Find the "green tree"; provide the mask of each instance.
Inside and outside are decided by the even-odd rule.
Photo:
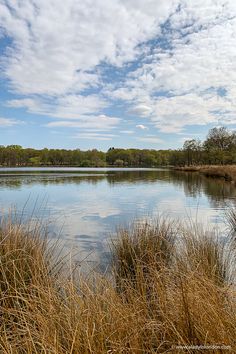
[[[212,128],[209,132],[205,142],[204,143],[204,148],[210,157],[211,163],[217,163],[224,164],[230,162],[232,156],[231,155],[234,151],[235,153],[236,141],[236,135],[234,132],[230,132],[226,127],[221,127],[219,128]]]
[[[186,157],[187,165],[199,164],[200,163],[201,151],[201,144],[200,140],[192,139],[184,142],[183,149],[184,152]]]

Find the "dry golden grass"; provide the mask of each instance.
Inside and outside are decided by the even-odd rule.
[[[192,165],[190,166],[178,166],[174,168],[174,169],[178,171],[191,172],[196,172],[201,171],[199,170],[203,167],[200,166]]]
[[[204,174],[205,176],[210,177],[219,178],[223,178],[228,181],[236,182],[236,166],[234,165],[222,165],[217,166],[212,166],[202,167],[200,170],[200,172]]]
[[[199,172],[203,174],[207,177],[220,178],[222,178],[228,181],[236,183],[236,165],[210,165],[204,166],[190,166],[178,167],[174,169],[187,172]]]
[[[71,353],[77,354],[131,353],[138,354],[154,353],[183,353],[176,345],[228,345],[234,353],[236,349],[236,314],[235,291],[231,259],[234,255],[228,243],[226,248],[213,236],[184,230],[182,226],[160,218],[151,225],[147,223],[134,226],[129,229],[120,231],[112,245],[114,281],[95,274],[89,279],[64,268],[63,262],[59,262],[52,247],[42,233],[42,228],[36,227],[33,231],[20,225],[13,226],[11,222],[3,223],[0,233],[0,353]],[[222,353],[227,351],[222,349],[197,351],[197,352]],[[194,349],[186,349],[185,352],[195,353]]]

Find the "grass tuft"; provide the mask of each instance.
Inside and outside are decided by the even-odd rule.
[[[187,230],[168,219],[162,218],[151,223],[140,223],[129,228],[120,230],[112,244],[113,264],[113,280],[95,274],[85,277],[75,272],[72,277],[65,263],[57,259],[55,247],[49,243],[41,227],[30,228],[22,225],[14,225],[10,220],[2,223],[0,230],[0,353],[70,353],[81,354],[94,353],[98,354],[111,353],[182,353],[178,346],[182,345],[229,346],[235,352],[236,315],[235,284],[229,276],[235,251],[230,241],[224,244],[213,235]],[[223,353],[222,348],[207,351],[213,353]],[[186,349],[185,352],[193,353],[197,350]]]

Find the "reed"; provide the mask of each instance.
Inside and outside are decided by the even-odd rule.
[[[1,225],[0,242],[0,353],[76,353],[80,354],[97,353],[182,353],[181,345],[229,346],[235,352],[236,314],[235,289],[231,259],[234,255],[234,249],[230,240],[226,247],[214,235],[186,229],[181,225],[167,219],[162,218],[149,223],[140,223],[125,229],[120,230],[111,245],[113,274],[112,279],[96,273],[86,277],[67,266],[65,260],[58,259],[57,250],[47,239],[46,231],[40,226],[32,228],[14,224],[9,220]],[[221,353],[226,351],[222,349],[208,349],[209,353]],[[189,348],[184,351],[192,354],[197,351]]]
[[[227,181],[234,182],[235,184],[236,180],[236,166],[234,165],[221,165],[217,166],[209,166],[201,168],[200,171],[202,173],[206,176],[209,177],[218,178],[222,178],[226,180]]]
[[[197,172],[201,173],[207,177],[217,178],[221,178],[227,181],[231,182],[236,183],[236,165],[203,165],[197,166],[199,165],[195,165],[191,166],[184,166],[176,167],[175,170],[177,170],[185,172]]]

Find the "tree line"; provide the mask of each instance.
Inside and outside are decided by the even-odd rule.
[[[124,149],[111,147],[107,152],[103,152],[96,149],[85,151],[78,149],[73,150],[59,149],[49,149],[45,148],[40,150],[31,148],[24,148],[19,145],[0,146],[0,165],[8,167],[13,166],[67,166],[90,167],[103,167],[107,166],[128,167],[151,167],[166,166],[170,165],[174,166],[214,164],[236,164],[236,133],[230,131],[224,127],[211,129],[203,142],[197,139],[193,139],[185,141],[182,148],[174,150],[134,149]]]
[[[223,127],[216,128],[211,129],[208,134],[205,141],[202,142],[199,140],[194,139],[186,141],[185,142],[182,149],[178,153],[179,162],[178,160],[176,164],[183,165],[195,165],[214,164],[218,165],[231,164],[236,164],[236,132],[230,132],[227,128]]]

